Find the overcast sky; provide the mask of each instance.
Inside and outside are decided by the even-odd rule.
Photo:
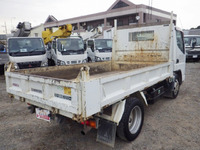
[[[9,33],[11,29],[15,29],[18,23],[18,22],[22,22],[26,21],[31,22],[32,26],[33,27],[42,23],[44,23],[48,16],[52,15],[59,20],[71,18],[101,12],[106,11],[116,0],[0,0],[0,34],[5,33],[5,23],[7,28],[7,32]],[[183,29],[189,29],[193,27],[196,27],[200,25],[200,0],[128,0],[133,3],[138,4],[142,4],[149,5],[150,1],[152,1],[152,6],[169,12],[173,11],[177,16],[177,25]]]

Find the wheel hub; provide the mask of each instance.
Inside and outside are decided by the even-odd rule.
[[[139,106],[135,106],[132,110],[130,114],[128,123],[129,127],[129,132],[130,130],[131,134],[134,134],[138,131],[142,121],[142,112],[140,107]]]

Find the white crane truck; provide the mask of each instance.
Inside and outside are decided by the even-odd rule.
[[[42,35],[45,45],[47,45],[47,51],[48,65],[50,66],[59,65],[57,66],[64,65],[77,64],[86,63],[87,61],[87,53],[84,46],[84,42],[82,38],[79,36],[70,36],[72,31],[72,25],[70,24],[60,26],[54,33],[52,29],[48,29],[48,27],[44,32],[43,30]]]
[[[185,54],[183,38],[183,34],[181,30],[175,27],[172,23],[162,25],[140,26],[131,26],[119,28],[115,27],[113,43],[112,59],[111,61],[72,65],[68,66],[62,66],[38,68],[19,70],[13,70],[11,64],[5,74],[7,91],[11,97],[35,106],[37,111],[37,117],[49,120],[49,118],[60,117],[68,117],[84,125],[83,135],[92,127],[97,129],[97,141],[104,143],[111,146],[114,146],[116,134],[121,138],[128,141],[133,141],[139,134],[143,125],[144,115],[144,106],[149,104],[162,95],[174,98],[178,95],[180,86],[185,79]]]
[[[47,58],[46,49],[43,41],[42,38],[38,37],[28,37],[31,31],[31,24],[28,22],[23,22],[22,24],[20,21],[14,34],[14,37],[8,38],[7,43],[8,44],[7,48],[9,60],[11,62],[14,64],[15,69],[23,69],[28,68],[43,67],[48,65],[47,60]]]
[[[87,40],[86,44],[87,46],[87,50],[86,48],[88,55],[88,62],[92,62],[107,61],[111,60],[112,48],[112,39],[89,39],[90,40]]]

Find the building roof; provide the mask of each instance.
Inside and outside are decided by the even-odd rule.
[[[44,25],[46,23],[59,21],[52,15],[49,15],[45,22],[44,21]]]
[[[131,6],[135,6],[136,5],[131,2],[127,0],[116,0],[107,11],[114,9],[125,7]]]
[[[165,18],[169,18],[170,20],[171,14],[172,13],[155,8],[141,4],[142,5],[136,5],[131,2],[127,0],[116,0],[107,11],[97,13],[88,15],[71,18],[57,21],[48,21],[50,17],[51,16],[49,16],[44,24],[44,28],[48,27],[59,26],[66,24],[73,24],[83,22],[87,22],[91,21],[100,20],[106,18],[112,18],[118,16],[122,16],[136,13],[141,12],[145,12],[149,13],[150,11],[156,14],[153,15],[160,16],[161,16]],[[176,20],[176,16],[174,13],[174,17]]]

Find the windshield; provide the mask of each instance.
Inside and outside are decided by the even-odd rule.
[[[200,37],[194,37],[190,36],[192,37],[184,37],[185,46],[188,47],[194,47],[192,48],[196,47],[200,47]]]
[[[112,49],[112,40],[110,39],[96,39],[95,42],[95,46],[97,50],[103,50],[108,49]]]
[[[43,42],[41,38],[16,38],[12,39],[9,39],[8,44],[8,46],[9,54],[13,56],[15,55],[19,56],[34,55],[38,55],[45,52],[45,48]]]
[[[83,52],[84,48],[84,44],[82,39],[68,38],[66,39],[58,39],[58,51],[62,52],[73,51],[77,51],[82,50]]]

